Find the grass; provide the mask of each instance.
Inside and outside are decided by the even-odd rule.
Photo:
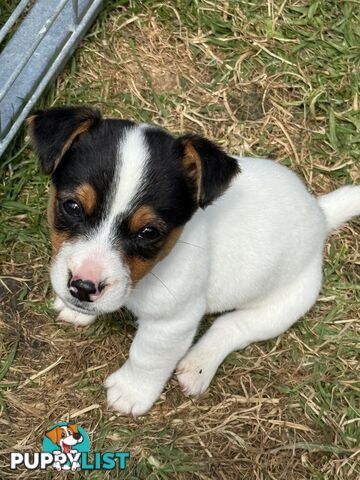
[[[44,430],[57,421],[71,419],[78,421],[90,435],[93,447],[106,450],[130,450],[132,459],[120,479],[216,479],[309,480],[358,479],[360,440],[359,415],[360,384],[359,379],[360,221],[350,223],[330,237],[325,250],[324,283],[319,300],[310,313],[278,339],[253,345],[229,356],[221,367],[207,394],[197,401],[184,398],[174,378],[148,416],[136,421],[107,410],[102,380],[124,361],[136,327],[127,313],[100,320],[85,330],[57,323],[50,309],[51,293],[48,276],[50,253],[45,220],[47,180],[39,173],[34,155],[21,134],[2,161],[0,232],[0,294],[2,309],[0,321],[0,453],[3,459],[2,478],[15,478],[7,465],[10,450],[39,450]],[[360,182],[360,115],[359,111],[360,5],[358,1],[219,1],[209,0],[162,2],[150,0],[141,2],[110,1],[64,71],[40,102],[40,106],[59,104],[91,104],[100,107],[105,114],[159,124],[173,132],[197,131],[215,140],[230,151],[273,158],[295,170],[317,196],[344,184]],[[114,478],[111,474],[92,474],[88,478]],[[38,478],[37,473],[23,473],[17,478]]]

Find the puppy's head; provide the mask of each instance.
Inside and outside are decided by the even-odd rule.
[[[199,207],[205,208],[223,193],[239,170],[237,162],[212,143],[196,135],[187,135],[175,138],[158,128],[115,119],[102,119],[98,111],[85,107],[65,107],[38,112],[27,120],[30,134],[44,172],[52,176],[48,213],[53,249],[51,276],[53,287],[60,298],[73,309],[90,314],[95,314],[115,311],[122,306],[132,288],[162,259],[170,252],[185,225]]]

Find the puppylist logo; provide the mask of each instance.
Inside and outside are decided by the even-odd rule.
[[[43,438],[42,451],[33,453],[27,452],[12,452],[10,458],[10,466],[12,470],[17,470],[20,466],[24,466],[27,470],[34,470],[36,469],[45,470],[50,466],[57,471],[96,470],[113,470],[118,466],[119,470],[124,470],[126,467],[126,462],[130,457],[129,452],[94,452],[90,457],[90,440],[85,430],[79,425],[75,423],[65,422],[58,422],[46,431]]]

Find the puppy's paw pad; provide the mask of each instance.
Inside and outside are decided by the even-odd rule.
[[[57,320],[66,322],[71,323],[78,326],[86,326],[91,324],[96,320],[96,316],[89,315],[83,314],[79,312],[76,312],[66,307],[61,310]]]

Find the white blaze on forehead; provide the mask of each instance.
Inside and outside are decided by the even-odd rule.
[[[113,184],[114,191],[109,216],[112,219],[121,213],[126,212],[134,200],[141,190],[143,179],[146,169],[147,162],[149,157],[149,153],[144,134],[144,125],[133,127],[125,133],[125,135],[121,140],[118,147],[118,163],[115,171],[114,186]]]

